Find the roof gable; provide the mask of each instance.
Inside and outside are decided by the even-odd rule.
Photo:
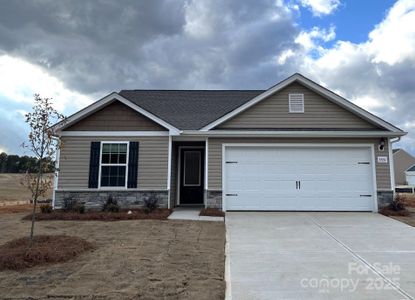
[[[167,129],[117,100],[115,100],[91,114],[83,118],[78,120],[70,126],[63,130],[66,131],[166,131]]]
[[[401,135],[406,134],[402,130],[361,108],[331,91],[321,86],[300,74],[296,73],[272,87],[236,109],[211,123],[200,130],[207,131],[214,128],[235,116],[260,102],[286,87],[294,82],[297,82],[303,85],[324,97],[328,100],[333,102],[348,110],[359,117],[375,125],[390,131],[399,133]]]
[[[261,101],[238,114],[218,126],[214,129],[314,129],[337,130],[343,130],[347,129],[354,130],[381,130],[383,129],[357,116],[339,105],[328,100],[324,97],[296,81],[295,81]],[[289,109],[289,94],[304,94],[304,112],[298,113],[291,113]]]
[[[60,132],[71,126],[80,120],[94,113],[109,104],[117,100],[139,113],[167,129],[173,134],[179,134],[180,130],[175,127],[157,116],[135,104],[121,96],[116,93],[112,93],[95,102],[81,110],[72,115],[68,117],[64,120],[52,126],[52,130],[56,133]]]

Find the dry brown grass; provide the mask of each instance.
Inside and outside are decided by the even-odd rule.
[[[157,209],[150,213],[146,213],[141,209],[134,209],[136,210],[131,210],[132,214],[127,214],[127,211],[113,212],[94,212],[94,211],[83,213],[72,212],[54,211],[51,213],[36,213],[36,220],[41,221],[63,220],[64,221],[76,220],[81,221],[112,221],[131,220],[152,219],[161,220],[165,220],[171,213],[171,209]],[[31,220],[32,216],[31,213],[23,218],[23,220]]]
[[[84,252],[85,252],[94,248],[92,244],[82,238],[63,235],[39,235],[34,237],[33,245],[30,248],[29,244],[30,242],[28,237],[21,238],[10,241],[0,246],[0,270],[19,270],[39,265],[43,265],[52,263],[63,262],[70,260]]]
[[[389,208],[383,208],[379,210],[379,213],[386,216],[409,216],[410,214],[411,213],[407,210],[406,209],[402,210],[393,210]]]
[[[33,207],[32,204],[25,204],[23,205],[14,205],[0,206],[0,214],[16,213],[20,213],[24,212],[29,213],[31,212]]]
[[[96,245],[96,249],[85,253],[67,262],[34,267],[17,271],[10,270],[0,271],[0,299],[150,299],[188,299],[209,300],[224,299],[225,293],[224,271],[225,227],[223,222],[207,222],[172,220],[134,220],[117,222],[79,221],[37,222],[35,229],[37,235],[68,235],[82,238]],[[20,220],[25,214],[5,214],[0,216],[0,245],[15,238],[28,235],[30,230],[30,222]]]
[[[31,194],[30,194],[29,190],[22,185],[20,183],[24,175],[23,174],[0,173],[0,202],[11,202],[20,201],[29,202],[31,198]],[[48,192],[45,198],[52,198],[52,190]],[[53,175],[50,175],[50,180],[53,180]]]
[[[199,215],[202,216],[206,216],[221,217],[225,217],[225,213],[219,209],[215,208],[204,208],[200,211]]]

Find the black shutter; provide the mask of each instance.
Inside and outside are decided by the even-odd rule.
[[[130,142],[129,145],[129,155],[128,168],[128,172],[127,187],[130,188],[137,188],[137,184],[138,166],[138,161],[139,143],[137,142]]]
[[[99,167],[100,155],[100,142],[91,142],[90,161],[89,176],[89,180],[88,187],[91,188],[98,188]]]

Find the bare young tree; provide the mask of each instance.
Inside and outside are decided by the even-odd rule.
[[[63,115],[59,113],[53,108],[51,98],[43,98],[38,94],[34,94],[34,104],[31,111],[25,115],[25,122],[30,126],[30,131],[27,143],[23,143],[22,146],[32,152],[38,160],[37,173],[33,174],[27,173],[23,183],[29,190],[31,192],[33,205],[31,230],[30,233],[30,246],[32,245],[34,232],[36,207],[39,196],[44,196],[52,186],[50,179],[44,176],[46,170],[51,167],[47,165],[55,159],[56,152],[60,145],[57,140],[53,137],[53,133],[51,128],[53,124],[64,119]]]

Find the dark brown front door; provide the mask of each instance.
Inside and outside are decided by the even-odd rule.
[[[181,157],[180,174],[180,204],[203,204],[204,176],[204,149],[196,148],[183,148],[180,152]]]

